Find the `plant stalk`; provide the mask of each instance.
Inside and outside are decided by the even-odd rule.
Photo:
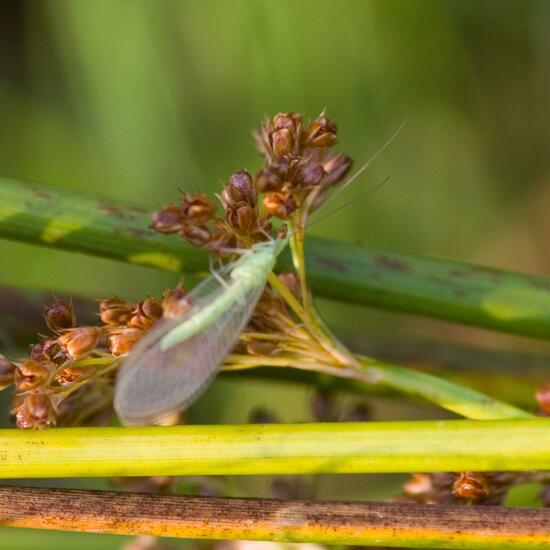
[[[308,241],[307,268],[312,290],[316,295],[343,301],[432,317],[485,328],[550,340],[550,279],[425,256],[379,250],[364,246],[311,237]],[[137,205],[0,177],[0,237],[111,258],[132,263],[177,271],[206,272],[208,264],[206,252],[185,245],[176,237],[163,236],[148,229],[151,213],[147,208]],[[290,256],[282,254],[280,267],[287,268],[291,265]]]
[[[60,530],[161,536],[196,539],[260,540],[282,542],[311,542],[326,544],[419,548],[492,549],[496,547],[510,549],[542,549],[550,545],[550,510],[494,507],[485,506],[481,515],[477,506],[439,506],[366,502],[306,501],[287,501],[259,499],[173,496],[115,492],[13,487],[0,487],[0,525]]]
[[[350,473],[388,473],[413,472],[550,470],[550,419],[531,419],[477,421],[461,420],[307,424],[185,426],[125,428],[117,427],[48,429],[40,431],[9,429],[0,430],[0,465],[3,478],[43,478],[175,475],[236,475]]]

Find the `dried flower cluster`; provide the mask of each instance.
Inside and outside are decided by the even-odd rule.
[[[474,503],[480,505],[502,505],[510,489],[517,485],[532,482],[548,483],[550,481],[547,474],[543,472],[532,472],[464,472],[457,474],[448,473],[414,474],[403,486],[404,494],[396,498],[402,502],[413,502],[425,504],[443,504]]]
[[[164,311],[170,311],[185,300],[183,289],[178,289],[165,293],[162,302],[154,298],[148,298],[135,304],[116,298],[102,299],[99,304],[100,326],[79,326],[72,306],[56,299],[53,304],[46,308],[44,316],[50,335],[41,337],[39,342],[31,346],[28,357],[12,364],[0,363],[0,374],[4,374],[4,386],[13,381],[15,385],[15,416],[17,426],[23,428],[41,428],[59,423],[68,424],[79,423],[109,407],[112,399],[113,374],[119,357],[126,355],[156,321],[162,317]],[[11,381],[7,378],[11,374]]]
[[[153,215],[152,229],[164,234],[178,234],[191,245],[211,250],[222,255],[229,249],[250,247],[253,243],[265,240],[273,231],[271,219],[289,220],[295,215],[304,216],[322,203],[328,192],[343,181],[351,166],[351,160],[345,154],[332,154],[330,149],[336,141],[337,126],[323,115],[304,126],[302,116],[296,113],[281,113],[270,119],[266,119],[256,137],[256,143],[265,160],[263,168],[254,175],[242,170],[232,175],[218,197],[224,210],[224,218],[216,218],[216,207],[207,196],[201,193],[193,195],[184,192],[178,204],[169,204]]]

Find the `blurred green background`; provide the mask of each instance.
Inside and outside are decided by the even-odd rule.
[[[547,243],[550,239],[550,110],[550,1],[471,0],[375,0],[277,0],[205,0],[165,1],[141,0],[35,1],[4,0],[0,5],[0,174],[140,202],[154,207],[177,198],[179,189],[215,192],[230,173],[240,168],[257,169],[261,162],[252,145],[251,132],[266,114],[292,110],[314,118],[323,108],[339,124],[339,148],[361,163],[380,147],[405,119],[409,121],[396,142],[383,154],[347,198],[389,176],[391,181],[371,196],[312,228],[312,232],[333,238],[358,240],[377,246],[450,257],[550,276]],[[116,294],[131,298],[160,293],[177,282],[177,275],[0,240],[0,283],[94,297]],[[461,328],[406,322],[398,316],[361,311],[366,327],[403,325],[415,330],[461,333]],[[118,547],[121,540],[57,534],[51,541],[51,548]],[[47,540],[29,532],[0,533],[0,548],[46,548]],[[207,420],[243,421],[245,417],[219,398],[221,410],[202,412]],[[330,319],[343,330],[356,316],[341,314],[343,306],[323,304]],[[298,407],[287,421],[305,418]],[[262,402],[261,389],[254,391],[255,400]],[[211,391],[225,396],[220,384]]]

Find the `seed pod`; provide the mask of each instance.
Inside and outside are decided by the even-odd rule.
[[[118,326],[126,324],[130,318],[135,306],[127,301],[117,298],[111,298],[109,299],[104,299],[100,301],[99,310],[100,319],[105,324],[114,326]]]
[[[15,381],[17,392],[24,392],[32,390],[44,384],[48,381],[51,372],[51,368],[47,365],[31,359],[27,359],[17,364],[17,368],[15,372]]]
[[[179,232],[183,229],[183,222],[179,206],[172,204],[168,204],[158,211],[155,211],[152,216],[151,228],[156,231],[163,234],[175,234]]]
[[[14,379],[16,370],[16,366],[7,359],[4,355],[0,354],[0,390],[3,390],[14,382]]]
[[[229,179],[221,194],[222,201],[225,209],[230,208],[234,208],[240,203],[244,203],[254,208],[256,204],[256,193],[252,178],[248,172],[243,170],[234,173]]]
[[[266,193],[263,198],[263,204],[266,210],[275,217],[282,219],[287,219],[296,208],[296,204],[290,193],[286,191],[282,191],[280,192],[274,192]]]
[[[212,236],[208,227],[206,226],[190,225],[186,225],[180,233],[183,239],[190,243],[192,245],[200,248],[204,247],[208,245],[212,239]]]
[[[309,125],[304,132],[303,139],[304,145],[308,147],[324,148],[332,146],[336,141],[337,128],[336,124],[324,116],[320,116]]]
[[[108,337],[108,343],[111,354],[116,357],[123,356],[129,353],[137,342],[144,336],[145,332],[138,328],[123,327],[123,328],[113,330]]]
[[[156,298],[147,298],[146,300],[138,302],[136,309],[132,312],[132,316],[128,322],[129,327],[137,328],[143,330],[147,330],[150,328],[162,317],[163,311],[161,303]]]
[[[346,155],[341,153],[330,157],[322,163],[323,170],[326,172],[322,182],[323,187],[326,188],[334,186],[341,182],[352,166],[352,160]]]
[[[55,299],[52,305],[48,306],[45,311],[44,316],[46,324],[51,331],[55,333],[59,333],[66,329],[74,327],[76,324],[76,319],[72,305],[65,305],[62,301]]]
[[[55,380],[62,386],[70,385],[76,382],[87,378],[91,376],[95,370],[93,366],[83,367],[69,366],[64,368],[57,372],[55,376]]]
[[[35,392],[26,396],[23,402],[16,410],[16,427],[26,429],[33,429],[47,427],[55,424],[55,409],[50,395],[45,392]]]
[[[94,350],[98,343],[101,332],[98,327],[77,327],[77,328],[66,330],[58,339],[63,349],[71,359],[77,360],[87,355]]]
[[[69,358],[66,352],[62,347],[58,339],[47,339],[42,342],[42,349],[43,359],[44,359],[58,365],[62,364]]]
[[[204,225],[214,220],[215,216],[216,207],[205,194],[200,193],[196,195],[184,193],[180,202],[180,213],[184,223],[188,223],[194,225]]]
[[[326,173],[321,163],[309,163],[302,166],[295,180],[296,184],[305,187],[313,187],[319,184],[326,174]]]
[[[484,475],[478,472],[461,472],[453,485],[453,491],[456,496],[468,500],[476,501],[488,497],[490,494],[490,489],[488,484]]]
[[[536,398],[540,408],[543,413],[550,416],[550,384],[545,385],[540,387],[536,389]]]

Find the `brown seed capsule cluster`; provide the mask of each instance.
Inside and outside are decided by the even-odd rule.
[[[341,183],[351,167],[351,160],[345,154],[332,154],[329,149],[336,143],[337,128],[335,124],[323,115],[306,125],[299,113],[280,113],[271,119],[266,119],[255,137],[257,145],[265,160],[263,167],[254,176],[243,170],[233,173],[218,196],[224,211],[224,218],[217,218],[215,205],[202,193],[192,195],[184,192],[178,204],[169,204],[153,214],[151,227],[158,232],[165,234],[178,234],[189,243],[196,247],[209,249],[221,254],[232,248],[245,248],[272,235],[271,217],[288,220],[299,209],[310,211],[319,207],[330,190]]]
[[[164,309],[173,310],[177,307],[181,309],[185,294],[182,288],[167,292],[163,301],[150,297],[136,303],[131,303],[118,298],[110,298],[99,301],[100,326],[79,326],[72,305],[64,303],[57,299],[44,311],[45,322],[52,334],[41,338],[39,342],[31,346],[28,357],[13,364],[0,356],[0,382],[4,388],[13,381],[15,385],[15,417],[17,426],[23,428],[40,428],[57,424],[67,424],[70,418],[80,420],[87,411],[98,413],[98,404],[110,406],[113,379],[111,366],[115,366],[117,358],[128,354],[134,346],[163,315]]]
[[[544,472],[462,472],[458,474],[447,473],[415,474],[403,485],[404,494],[395,499],[404,502],[415,502],[425,504],[442,504],[471,503],[481,505],[502,505],[509,490],[516,485],[529,482],[543,481],[545,477]]]

